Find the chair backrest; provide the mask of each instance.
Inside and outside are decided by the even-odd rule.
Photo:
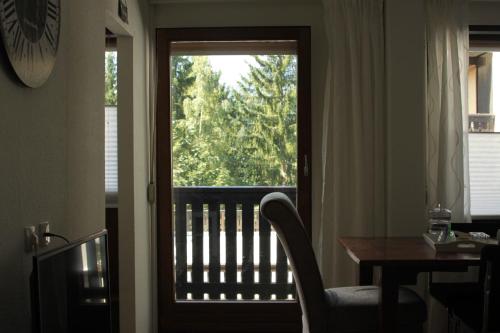
[[[261,213],[270,223],[274,228],[290,262],[292,269],[296,285],[303,316],[304,332],[317,333],[326,331],[326,304],[323,284],[311,244],[301,219],[296,209],[288,197],[284,193],[275,192],[267,195],[261,200],[260,207]]]
[[[498,319],[498,315],[500,308],[500,246],[496,245],[490,245],[483,247],[481,252],[482,274],[484,274],[483,279],[484,292],[483,297],[483,332],[496,331],[500,330],[500,320]]]

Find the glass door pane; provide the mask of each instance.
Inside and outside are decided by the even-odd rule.
[[[173,192],[175,295],[176,300],[281,300],[294,299],[295,290],[285,254],[269,224],[259,215],[259,202],[265,194],[276,191],[284,191],[295,203],[297,182],[297,55],[292,52],[255,53],[234,55],[212,54],[196,50],[175,53],[170,56],[171,90],[171,125]]]

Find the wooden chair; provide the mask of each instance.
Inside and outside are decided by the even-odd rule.
[[[288,197],[284,194],[276,192],[267,195],[261,200],[260,209],[262,214],[274,228],[290,262],[296,284],[298,296],[302,312],[303,333],[324,333],[328,332],[345,333],[377,332],[379,293],[378,287],[372,286],[361,286],[324,289],[320,274],[311,244],[297,211]],[[422,326],[426,318],[426,306],[422,299],[412,291],[406,288],[401,288],[399,293],[398,324],[398,331],[408,333],[422,332]]]

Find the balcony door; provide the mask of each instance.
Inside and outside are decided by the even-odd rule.
[[[310,131],[310,28],[291,27],[287,28],[234,28],[158,29],[157,34],[158,81],[157,127],[158,229],[158,310],[160,332],[299,332],[301,328],[300,309],[295,298],[295,287],[288,261],[275,233],[259,212],[259,202],[265,194],[276,191],[284,192],[295,202],[309,232],[311,228]]]

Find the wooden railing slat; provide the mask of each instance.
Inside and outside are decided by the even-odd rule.
[[[270,246],[270,232],[271,228],[269,222],[259,213],[259,251],[260,255],[259,262],[259,284],[265,285],[269,285],[271,282],[271,277]],[[260,295],[260,299],[269,300],[271,295],[271,294],[268,290],[264,290]]]
[[[230,201],[225,203],[225,225],[226,247],[225,284],[236,284],[237,280],[237,223],[236,202]],[[237,294],[236,290],[229,290],[225,295],[227,299],[236,299]]]
[[[287,258],[284,250],[280,242],[278,240],[277,245],[277,252],[276,275],[276,284],[283,285],[287,284],[287,277],[288,269]],[[280,299],[286,298],[287,294],[286,290],[284,289],[278,291],[276,295],[277,298]]]
[[[176,260],[176,299],[186,299],[187,295],[185,285],[187,282],[187,231],[186,208],[186,200],[178,200],[175,204],[175,232]]]
[[[210,201],[209,204],[209,272],[209,283],[220,283],[220,274],[221,270],[220,257],[220,234],[221,230],[220,225],[220,204],[216,201]],[[220,298],[220,293],[214,292],[213,291],[209,293],[210,299],[216,299]]]
[[[192,201],[192,245],[193,261],[192,274],[192,282],[196,284],[200,284],[204,282],[203,279],[204,268],[203,261],[203,251],[204,253],[203,244],[203,203],[199,199]],[[192,297],[194,299],[203,299],[203,290],[193,290]]]
[[[254,284],[254,258],[253,251],[254,242],[253,238],[254,234],[254,205],[252,201],[244,201],[242,204],[242,271],[242,283],[245,285],[250,285]],[[253,299],[254,297],[253,293],[245,292],[242,296],[243,299]]]

